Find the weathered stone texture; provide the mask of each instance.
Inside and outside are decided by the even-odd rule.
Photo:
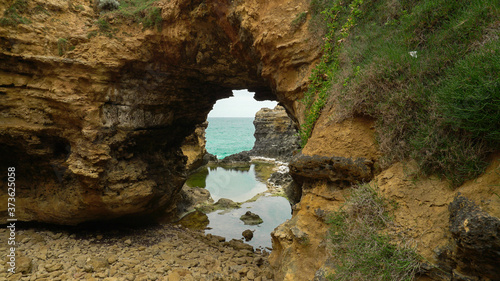
[[[455,247],[452,258],[457,264],[458,274],[463,275],[469,275],[473,278],[478,277],[486,277],[492,280],[500,280],[500,269],[498,265],[500,264],[500,219],[485,212],[473,202],[463,196],[458,195],[449,206],[450,216],[450,231],[455,242]]]
[[[254,122],[255,130],[254,136],[256,140],[254,146],[250,152],[251,155],[260,156],[288,161],[292,157],[294,152],[300,148],[298,134],[295,125],[288,115],[283,107],[278,105],[274,109],[264,108],[256,113]]]
[[[185,138],[192,134],[198,124],[202,124],[216,101],[230,96],[233,89],[248,89],[256,92],[256,99],[279,99],[292,114],[301,108],[296,96],[301,94],[306,85],[308,72],[321,52],[317,41],[305,40],[309,35],[305,29],[293,30],[284,23],[292,21],[295,15],[308,9],[308,0],[262,2],[258,1],[208,1],[164,0],[154,3],[161,11],[163,26],[161,31],[144,29],[136,24],[109,14],[102,15],[112,26],[112,36],[106,36],[96,23],[97,16],[87,0],[28,1],[28,8],[21,13],[32,23],[0,27],[0,135],[1,171],[15,165],[17,173],[17,219],[27,221],[38,221],[62,224],[75,224],[85,221],[144,215],[173,210],[186,173],[186,159],[180,148]],[[5,1],[0,4],[0,12],[8,8],[12,1]],[[1,191],[0,198],[6,197],[5,191]]]

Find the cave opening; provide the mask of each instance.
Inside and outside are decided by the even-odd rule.
[[[254,100],[254,93],[244,90],[234,90],[232,97],[218,100],[209,114],[207,119],[208,123],[205,136],[206,140],[206,149],[208,153],[216,156],[219,160],[239,152],[251,150],[254,145],[255,139],[254,135],[255,129],[253,122],[255,117],[256,112],[263,108],[274,108],[279,102],[269,100],[261,101]]]
[[[277,106],[279,102],[271,100],[256,101],[266,99],[246,90],[234,90],[232,97],[220,99],[215,103],[207,118],[208,124],[205,130],[205,146],[207,153],[215,155],[204,159],[211,159],[207,163],[190,174],[183,189],[184,194],[188,197],[192,194],[207,194],[199,202],[208,202],[195,212],[189,213],[190,204],[180,205],[180,213],[188,214],[181,219],[180,224],[190,227],[200,217],[204,217],[201,227],[206,233],[224,237],[228,240],[235,239],[243,239],[254,248],[271,249],[272,245],[270,233],[279,225],[291,217],[291,205],[284,191],[284,185],[274,185],[276,181],[269,181],[273,178],[285,176],[277,172],[281,169],[286,169],[286,163],[281,162],[274,158],[268,158],[263,154],[254,153],[254,149],[262,140],[258,133],[262,134],[262,127],[266,127],[268,132],[273,131],[280,134],[273,126],[276,122],[275,117],[283,115],[284,109]],[[243,233],[253,233],[249,238]],[[205,192],[198,191],[201,187]],[[247,217],[251,218],[249,222]]]

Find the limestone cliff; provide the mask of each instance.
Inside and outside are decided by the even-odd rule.
[[[206,149],[205,147],[206,143],[205,134],[205,130],[208,126],[208,122],[204,122],[203,124],[197,125],[195,131],[185,139],[181,147],[182,152],[187,158],[186,167],[189,172],[199,167],[203,164],[203,159],[206,153]]]
[[[498,194],[498,184],[500,180],[500,158],[498,154],[490,158],[490,166],[479,178],[467,182],[455,190],[450,189],[448,181],[435,177],[424,177],[418,173],[415,162],[396,163],[381,172],[379,166],[380,156],[374,134],[373,120],[361,118],[352,118],[340,123],[333,122],[329,117],[332,109],[327,108],[318,120],[311,138],[300,154],[295,155],[290,164],[290,173],[302,187],[302,196],[300,202],[294,206],[292,219],[276,228],[272,234],[273,240],[273,250],[270,260],[275,269],[278,280],[323,280],[324,276],[332,272],[330,254],[328,248],[328,226],[326,222],[328,214],[338,210],[343,204],[351,186],[361,182],[368,182],[383,196],[398,206],[394,211],[394,225],[388,232],[393,235],[404,235],[410,238],[418,253],[425,257],[419,280],[495,280],[500,278],[500,272],[495,265],[500,257],[497,250],[500,241],[497,234],[500,215],[500,198]]]
[[[307,39],[306,29],[292,29],[288,24],[297,14],[306,11],[308,2],[304,0],[263,2],[259,1],[188,1],[184,0],[158,1],[154,4],[161,11],[162,31],[147,29],[112,14],[102,15],[100,21],[87,0],[27,1],[26,8],[18,12],[26,21],[13,26],[0,26],[0,96],[2,108],[0,130],[1,171],[13,165],[17,172],[17,216],[19,220],[71,224],[90,220],[115,218],[131,215],[136,216],[175,208],[175,196],[185,179],[185,159],[180,149],[183,140],[195,130],[197,124],[202,124],[216,100],[230,96],[232,89],[247,88],[256,92],[256,99],[279,99],[291,114],[301,109],[297,100],[305,87],[308,72],[321,51],[316,41]],[[15,0],[1,2],[1,13],[15,5]]]
[[[287,114],[284,108],[278,105],[273,109],[264,108],[256,113],[254,122],[255,130],[255,142],[254,146],[250,152],[251,155],[266,157],[271,158],[276,158],[282,160],[288,160],[294,154],[292,153],[300,148],[298,134],[294,124]]]
[[[160,11],[161,29],[147,29],[114,13],[98,15],[87,0],[10,0],[0,2],[0,13],[17,10],[16,25],[3,20],[0,33],[0,180],[7,182],[7,166],[16,168],[16,216],[19,220],[66,224],[76,224],[91,220],[137,217],[162,212],[174,212],[177,195],[185,180],[187,159],[180,149],[184,141],[203,123],[216,100],[230,96],[233,89],[249,89],[256,92],[256,99],[277,99],[297,124],[302,124],[304,107],[300,101],[307,86],[309,76],[321,53],[321,43],[307,31],[308,20],[298,26],[291,23],[300,15],[310,18],[308,0],[244,1],[159,0],[152,4]],[[328,259],[326,215],[340,207],[352,184],[371,181],[383,196],[398,203],[394,216],[395,232],[403,232],[414,239],[419,253],[441,270],[428,269],[424,274],[435,280],[499,279],[498,270],[489,265],[498,258],[498,240],[498,228],[488,228],[489,240],[478,236],[477,225],[498,225],[500,200],[498,186],[500,179],[498,155],[490,159],[490,167],[483,175],[451,191],[446,181],[436,178],[418,178],[413,162],[395,163],[383,171],[379,164],[381,154],[375,140],[374,121],[363,116],[351,117],[337,123],[332,118],[334,107],[324,107],[306,146],[290,163],[291,173],[302,188],[301,201],[293,207],[293,218],[273,231],[273,252],[270,258],[277,280],[311,280]],[[7,202],[6,188],[0,190],[0,201]],[[2,203],[1,216],[5,222],[7,206]]]

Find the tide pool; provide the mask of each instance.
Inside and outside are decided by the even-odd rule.
[[[241,208],[228,211],[218,211],[207,214],[208,218],[210,222],[206,231],[208,233],[225,237],[229,240],[234,239],[242,239],[242,231],[249,229],[253,231],[254,237],[247,243],[257,248],[272,247],[272,242],[270,234],[278,225],[291,218],[291,208],[287,198],[276,196],[261,196],[254,202],[243,203]],[[263,223],[258,225],[245,225],[239,218],[248,211],[250,211],[262,217]]]
[[[212,167],[204,167],[189,177],[186,183],[191,187],[197,187],[206,188],[211,194],[213,200],[216,201],[222,198],[226,198],[236,202],[244,202],[252,198],[258,194],[267,191],[266,181],[269,176],[272,165],[268,164],[251,164],[247,166],[231,167],[224,167],[220,166]]]
[[[221,198],[226,198],[236,202],[244,202],[240,208],[222,211],[215,211],[207,214],[209,222],[205,232],[225,237],[227,240],[236,239],[241,239],[243,230],[251,229],[254,233],[254,238],[246,243],[256,247],[272,247],[270,233],[279,225],[291,217],[291,205],[285,197],[273,196],[268,192],[266,182],[273,169],[274,165],[266,163],[253,163],[245,166],[231,167],[224,167],[218,166],[202,168],[188,178],[187,184],[192,187],[196,187],[205,188],[210,191],[212,198],[215,202]],[[248,211],[250,211],[262,217],[263,223],[256,225],[245,225],[239,218]],[[262,195],[256,199],[255,198],[258,193]],[[253,198],[256,201],[245,202]]]

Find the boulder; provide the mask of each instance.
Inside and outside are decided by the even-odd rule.
[[[244,237],[245,241],[250,241],[253,237],[253,231],[248,229],[242,232],[242,236]]]
[[[180,193],[180,198],[177,203],[178,211],[180,214],[191,211],[195,208],[203,204],[208,204],[213,203],[213,199],[211,197],[210,193],[207,189],[198,187],[189,187],[188,185],[184,185]]]
[[[473,202],[465,197],[459,194],[449,206],[450,216],[450,230],[455,243],[455,248],[452,256],[461,272],[455,272],[454,275],[467,275],[473,277],[487,278],[490,280],[500,280],[500,269],[499,265],[500,259],[500,219],[492,216],[485,212]]]
[[[305,155],[300,153],[293,157],[290,163],[290,173],[294,179],[296,181],[300,183],[311,180],[325,180],[341,184],[344,183],[350,184],[364,181],[368,181],[373,178],[373,174],[372,170],[373,166],[373,161],[365,158],[349,158],[338,156]]]
[[[180,220],[176,223],[183,226],[187,228],[194,229],[204,230],[208,226],[209,222],[207,215],[202,212],[198,211],[193,211],[185,216]]]
[[[292,18],[299,12],[308,10],[303,1],[284,1],[280,9],[267,9],[269,3],[218,1],[158,1],[154,6],[160,12],[158,22],[169,29],[145,28],[114,20],[111,14],[101,15],[114,26],[104,36],[89,5],[63,5],[61,0],[41,1],[26,1],[25,11],[19,15],[31,23],[15,28],[11,26],[0,26],[3,45],[0,49],[0,100],[3,109],[0,118],[0,170],[5,171],[10,167],[16,168],[16,199],[24,203],[15,210],[17,220],[73,225],[94,220],[108,220],[121,218],[125,221],[141,220],[166,211],[175,216],[177,194],[181,190],[187,173],[186,164],[197,166],[201,155],[197,147],[187,158],[180,147],[204,122],[217,100],[230,97],[233,89],[248,89],[255,93],[255,100],[279,100],[293,114],[298,114],[296,105],[297,93],[307,86],[309,76],[296,66],[314,64],[321,51],[321,44],[311,39],[312,35],[304,29],[291,34],[283,20]],[[13,1],[0,1],[0,12],[9,9]],[[29,12],[37,9],[50,11],[50,15]],[[7,213],[3,207],[0,217],[5,221]],[[47,21],[47,17],[58,18],[58,22]],[[0,198],[7,197],[6,191],[0,191]],[[47,25],[51,30],[40,33]],[[283,79],[278,77],[298,77],[294,79]]]
[[[245,225],[257,225],[263,223],[263,220],[257,214],[250,212],[252,211],[247,211],[245,214],[240,217],[240,221],[241,219],[243,221]]]

